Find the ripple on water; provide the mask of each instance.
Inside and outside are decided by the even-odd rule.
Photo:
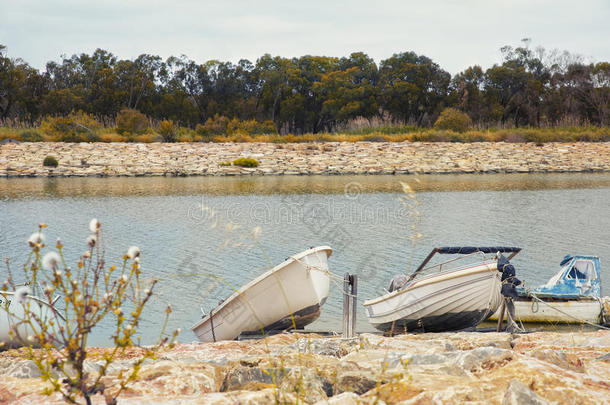
[[[142,264],[146,277],[160,277],[158,299],[149,307],[141,331],[149,342],[157,332],[165,304],[170,301],[174,307],[170,327],[183,329],[183,341],[194,340],[189,327],[201,316],[200,307],[209,310],[239,286],[291,255],[312,246],[326,244],[335,248],[330,260],[331,271],[340,275],[346,272],[359,274],[359,293],[361,301],[381,294],[392,276],[418,264],[433,247],[441,245],[518,245],[525,249],[513,260],[520,277],[532,286],[544,282],[558,269],[558,262],[567,253],[597,254],[602,258],[602,279],[610,280],[608,245],[610,241],[608,206],[610,199],[610,174],[419,176],[420,184],[411,176],[352,176],[224,178],[6,179],[0,181],[0,254],[12,258],[14,270],[27,253],[26,239],[40,221],[48,223],[47,240],[52,246],[59,235],[64,242],[69,262],[74,263],[85,248],[89,219],[97,217],[105,229],[107,263],[118,263],[128,246],[137,245],[142,249]],[[414,251],[411,240],[413,219],[400,203],[401,187],[398,181],[407,181],[416,188],[422,220],[417,230],[423,235]],[[342,299],[339,287],[334,285],[321,317],[310,328],[321,330],[341,330]],[[111,325],[104,323],[91,344],[106,345]],[[243,239],[256,225],[261,227],[260,248]],[[360,305],[358,316],[358,329],[371,330]],[[208,218],[200,205],[214,209],[218,216]],[[241,226],[228,231],[225,225],[232,220]]]

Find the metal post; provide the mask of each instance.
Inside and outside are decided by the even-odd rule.
[[[351,278],[352,283],[351,290],[352,297],[351,304],[352,315],[351,320],[351,337],[356,337],[356,324],[357,302],[357,290],[358,286],[357,279],[357,275],[352,275]]]
[[[348,338],[351,331],[350,326],[350,313],[349,309],[350,303],[350,298],[349,294],[350,288],[350,274],[346,272],[344,276],[343,297],[343,329],[342,338]]]

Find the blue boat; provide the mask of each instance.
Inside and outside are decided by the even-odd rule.
[[[525,297],[534,294],[542,299],[549,298],[562,300],[579,299],[587,297],[598,299],[601,298],[601,285],[600,262],[599,257],[595,256],[575,255],[566,255],[560,264],[561,270],[556,274],[544,285],[528,290],[524,288],[518,288],[519,295]]]
[[[587,323],[599,325],[608,323],[610,311],[610,297],[601,297],[601,269],[599,257],[584,255],[566,255],[560,263],[561,269],[543,285],[533,288],[522,286],[517,288],[518,296],[514,301],[515,309],[515,318],[522,322],[545,323]],[[489,319],[497,319],[497,312]]]

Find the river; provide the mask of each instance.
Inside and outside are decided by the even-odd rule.
[[[341,277],[346,272],[359,274],[359,302],[382,294],[393,275],[413,269],[433,247],[445,245],[505,245],[522,247],[523,251],[513,260],[518,276],[531,286],[543,283],[559,269],[559,262],[567,253],[599,255],[602,263],[602,280],[610,281],[610,173],[586,174],[498,174],[494,175],[306,176],[149,178],[48,178],[0,180],[0,256],[10,258],[14,273],[26,259],[29,251],[26,240],[41,221],[48,225],[45,233],[51,247],[57,237],[61,237],[68,260],[75,266],[78,256],[85,250],[90,218],[97,218],[103,225],[107,264],[118,264],[129,246],[138,245],[142,252],[141,262],[145,277],[160,279],[155,299],[146,310],[141,330],[145,344],[153,342],[163,318],[163,310],[169,301],[173,308],[169,328],[182,328],[181,343],[196,339],[189,328],[201,316],[200,307],[207,311],[239,286],[292,255],[312,246],[329,245],[335,250],[329,260],[331,271]],[[321,317],[308,329],[341,332],[342,296],[338,285],[333,284]],[[109,345],[111,322],[104,322],[88,343],[94,345]],[[363,307],[359,305],[357,326],[360,331],[372,331],[366,320]],[[408,184],[414,191],[410,196],[404,193],[401,182]],[[258,227],[261,232],[254,241],[251,231]],[[3,264],[0,274],[4,279],[6,272]],[[413,235],[421,235],[414,246]]]

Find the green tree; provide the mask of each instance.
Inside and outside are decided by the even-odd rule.
[[[529,49],[529,39],[523,39],[524,46],[515,48],[508,46],[501,48],[504,61],[501,66],[495,65],[487,70],[485,88],[489,103],[497,105],[501,113],[500,119],[503,124],[510,120],[515,126],[524,125],[540,125],[541,103],[546,94],[551,76],[548,67],[544,65],[539,54]]]
[[[432,117],[438,113],[448,93],[448,89],[451,77],[449,73],[440,68],[440,66],[425,56],[416,55],[413,51],[396,54],[380,63],[380,93],[381,107],[396,117],[408,122],[413,122],[419,125],[430,123]]]
[[[475,65],[466,69],[462,72],[457,74],[452,80],[451,85],[452,91],[456,96],[455,106],[469,115],[475,123],[481,124],[489,117],[490,111],[485,100],[482,89],[485,81],[485,74],[480,66]]]
[[[157,83],[160,78],[160,74],[163,67],[163,63],[160,57],[146,54],[142,54],[133,61],[127,60],[120,60],[114,66],[114,72],[117,82],[117,92],[116,96],[120,102],[121,106],[130,109],[136,109],[151,112],[153,104],[159,100],[156,99],[157,91]]]
[[[377,70],[373,60],[362,53],[354,53],[348,58],[342,58],[339,62],[338,69],[322,75],[319,81],[313,83],[314,92],[318,98],[322,99],[322,108],[320,113],[322,126],[327,130],[332,130],[335,125],[357,117],[369,118],[378,113],[376,84]]]

